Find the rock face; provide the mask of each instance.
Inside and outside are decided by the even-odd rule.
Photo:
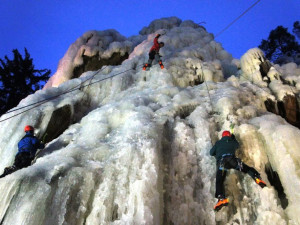
[[[287,120],[291,124],[300,128],[300,110],[296,92],[299,92],[294,87],[297,82],[292,83],[285,78],[279,68],[272,67],[271,63],[265,58],[263,53],[259,48],[255,48],[247,51],[241,58],[242,78],[248,80],[261,87],[268,86],[273,93],[276,98],[271,104],[272,99],[266,99],[265,103],[266,107],[269,111],[277,114],[281,116]],[[293,68],[293,71],[296,71],[297,66]]]
[[[286,119],[288,122],[297,127],[300,128],[300,120],[299,105],[295,95],[285,95],[282,101],[278,101],[278,103],[279,115]]]
[[[265,105],[268,111],[276,114],[281,116],[286,119],[286,121],[295,126],[299,128],[300,128],[300,117],[299,104],[297,99],[295,95],[289,95],[289,94],[284,96],[282,100],[279,100],[273,101],[269,99],[265,100]]]
[[[76,42],[71,45],[65,55],[60,61],[56,72],[45,85],[44,88],[55,87],[59,86],[62,83],[73,78],[79,77],[83,73],[87,71],[95,71],[99,69],[104,65],[118,65],[122,63],[126,58],[127,60],[129,54],[132,50],[133,46],[132,42],[126,40],[126,38],[114,30],[106,30],[104,31],[91,31],[87,32],[81,37],[76,40]]]
[[[102,58],[98,54],[91,57],[83,55],[82,56],[83,60],[83,64],[74,68],[73,74],[73,78],[77,78],[78,77],[85,72],[90,71],[96,71],[102,68],[103,66],[108,65],[120,65],[124,60],[128,58],[129,55],[127,51],[123,56],[120,52],[114,52],[109,58],[105,58],[101,59]]]
[[[278,67],[273,64],[268,73],[265,66],[259,67],[263,60],[255,58],[256,53],[239,62],[223,49],[204,28],[190,21],[183,21],[173,17],[154,21],[138,35],[125,39],[114,32],[104,31],[99,40],[94,34],[79,38],[78,43],[69,48],[66,60],[61,60],[62,67],[49,82],[56,83],[58,87],[49,87],[35,93],[20,102],[19,107],[49,99],[46,103],[38,105],[33,109],[0,124],[0,171],[13,162],[17,149],[17,144],[24,134],[23,129],[25,125],[32,124],[40,138],[46,133],[46,148],[41,151],[33,165],[18,171],[0,180],[0,220],[2,225],[22,224],[26,225],[55,224],[89,225],[122,224],[154,225],[173,224],[198,225],[253,224],[300,224],[300,196],[296,194],[300,186],[299,167],[300,130],[276,114],[284,112],[286,118],[294,119],[293,115],[282,110],[297,105],[293,98],[284,98],[297,94],[298,66],[292,65]],[[235,135],[241,146],[237,154],[245,163],[256,168],[267,183],[267,187],[262,189],[246,174],[235,171],[228,171],[225,185],[226,193],[231,203],[219,212],[214,212],[215,192],[216,160],[208,154],[215,141],[220,139],[223,130],[228,130],[231,124],[235,124]],[[155,62],[148,72],[140,68],[147,61],[149,50],[157,33],[166,33],[159,39],[166,44],[161,50],[165,69],[161,70]],[[128,52],[129,56],[121,65],[113,66],[109,58],[123,56],[108,49],[121,49],[128,41],[135,47]],[[101,56],[100,65],[107,50],[109,67],[98,73],[89,71],[79,75],[83,71],[88,70],[98,64],[97,55]],[[243,80],[243,76],[252,77],[252,72],[258,75],[256,83]],[[82,43],[86,44],[84,54],[90,58],[84,63],[84,58],[79,50]],[[106,46],[100,55],[98,42],[103,39],[102,46]],[[268,74],[269,82],[262,78],[261,71]],[[77,78],[73,78],[75,69],[79,64]],[[295,85],[292,89],[281,78]],[[112,40],[116,40],[119,47],[115,48]],[[281,108],[279,101],[286,105]],[[238,72],[239,68],[247,69]]]
[[[65,105],[59,108],[58,108],[52,112],[48,123],[44,132],[44,139],[45,143],[48,143],[59,136],[60,135],[69,127],[72,121],[72,110],[70,105]]]

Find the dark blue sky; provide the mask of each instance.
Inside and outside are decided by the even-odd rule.
[[[170,0],[159,1],[139,0],[42,0],[2,0],[0,6],[0,59],[7,55],[12,58],[11,50],[17,48],[23,56],[25,46],[30,54],[37,69],[51,68],[53,74],[56,70],[58,63],[72,43],[85,32],[89,30],[101,30],[113,28],[126,36],[136,35],[143,27],[148,25],[152,20],[164,17],[175,16],[183,20],[190,19],[196,22],[206,21],[205,26],[208,32],[216,34],[224,28],[257,0]],[[296,20],[300,20],[300,0],[261,0],[256,6],[216,39],[229,52],[236,58],[240,58],[248,49],[259,45],[262,39],[266,39],[270,31],[280,25],[288,27],[290,32],[293,24]]]

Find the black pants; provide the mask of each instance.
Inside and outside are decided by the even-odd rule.
[[[5,177],[5,176],[14,172],[25,167],[27,167],[31,165],[31,161],[34,160],[30,157],[30,153],[24,152],[20,152],[22,153],[17,153],[16,157],[15,155],[15,160],[13,166],[7,167],[4,170],[4,172],[1,176],[0,174],[0,178]]]
[[[20,152],[22,153],[18,153],[15,158],[14,166],[15,166],[20,169],[26,167],[30,166],[31,164],[32,158],[30,157],[30,153],[24,152]]]
[[[245,173],[248,173],[253,179],[261,177],[260,176],[260,175],[254,168],[249,166],[244,163],[238,158],[234,156],[227,156],[223,158],[217,163],[216,183],[216,190],[215,197],[218,198],[225,198],[225,192],[224,183],[228,169],[235,169]]]
[[[148,63],[150,66],[155,58],[157,60],[155,61],[159,61],[157,62],[161,61],[161,59],[159,53],[158,53],[155,51],[151,51],[149,54],[149,58]]]

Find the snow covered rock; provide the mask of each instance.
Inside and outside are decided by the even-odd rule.
[[[263,52],[258,48],[254,48],[249,50],[241,57],[241,67],[243,74],[243,78],[247,80],[249,80],[253,82],[259,83],[264,80],[268,81],[273,80],[274,77],[270,77],[269,78],[268,73],[271,67],[271,63],[266,59]]]
[[[266,100],[266,107],[272,112],[280,115],[293,125],[300,127],[300,110],[296,92],[295,87],[289,86],[293,83],[286,81],[291,79],[287,71],[294,71],[291,73],[296,73],[297,66],[294,62],[283,66],[285,68],[286,68],[284,72],[278,65],[272,66],[270,62],[265,58],[263,52],[257,48],[248,50],[242,57],[241,60],[241,70],[242,68],[241,80],[246,80],[250,81],[259,86],[263,87],[268,86],[273,93],[276,99],[272,104],[270,99]]]
[[[114,30],[98,31],[91,31],[87,32],[74,43],[69,48],[64,57],[60,60],[58,68],[56,72],[45,85],[44,89],[51,87],[56,87],[68,80],[79,77],[87,71],[96,71],[107,65],[120,65],[126,58],[143,54],[143,63],[147,61],[149,50],[152,46],[155,33],[165,34],[159,40],[165,42],[165,47],[160,51],[166,64],[171,71],[175,79],[179,86],[192,85],[201,83],[205,80],[221,81],[228,68],[236,66],[232,62],[232,56],[222,48],[221,44],[214,41],[213,35],[207,32],[205,28],[189,20],[183,21],[175,17],[165,18],[151,22],[149,26],[142,29],[138,35],[126,38]],[[187,84],[182,77],[188,75],[190,79]],[[110,70],[109,68],[103,68],[103,71]],[[233,75],[231,68],[230,75]],[[132,56],[128,55],[132,53]]]
[[[163,29],[170,29],[176,27],[178,27],[182,22],[182,20],[176,17],[170,17],[168,18],[164,18],[155,20],[150,23],[149,26],[143,28],[139,33],[142,35],[147,35],[153,33],[154,33],[158,30]]]
[[[107,30],[103,31],[89,31],[83,34],[83,36],[77,39],[76,42],[71,45],[65,55],[60,61],[56,72],[50,79],[47,83],[44,88],[55,87],[59,86],[62,83],[73,78],[79,77],[83,72],[90,71],[95,71],[101,68],[105,65],[118,65],[127,58],[133,47],[134,47],[131,42],[127,41],[125,37],[121,35],[115,30]]]

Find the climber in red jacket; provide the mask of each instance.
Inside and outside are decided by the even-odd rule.
[[[160,48],[164,46],[164,43],[162,42],[158,42],[158,38],[162,35],[158,33],[154,39],[154,44],[151,48],[149,52],[149,58],[148,63],[145,64],[143,68],[143,70],[145,70],[149,67],[151,67],[151,65],[154,59],[156,59],[158,62],[162,70],[164,67],[160,58],[159,52]]]

